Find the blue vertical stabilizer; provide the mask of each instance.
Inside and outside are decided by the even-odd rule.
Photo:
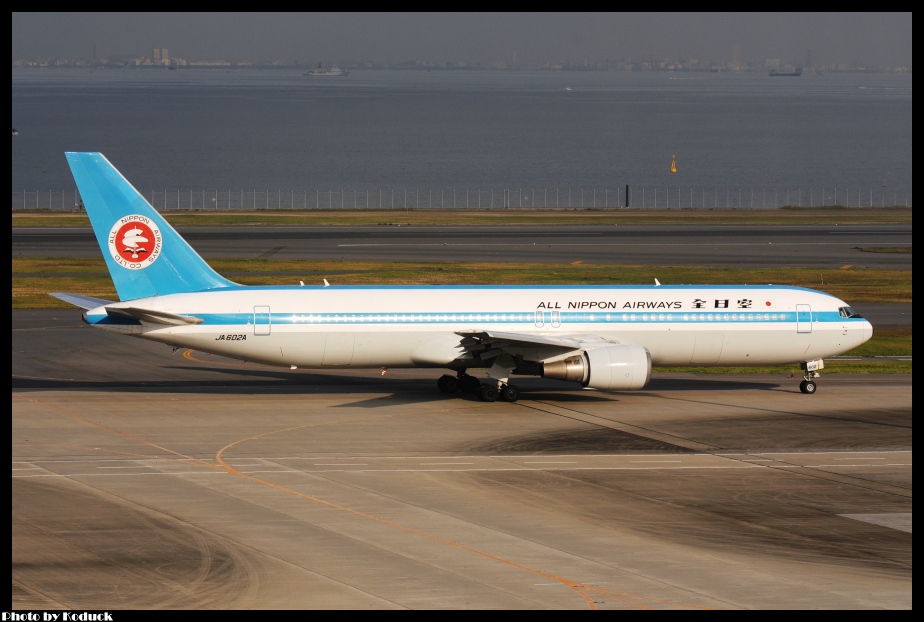
[[[119,297],[122,301],[161,295],[208,290],[236,285],[215,272],[120,173],[101,153],[85,153],[67,152],[66,156],[77,186]]]

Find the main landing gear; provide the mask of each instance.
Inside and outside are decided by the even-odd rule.
[[[491,382],[483,383],[476,377],[460,372],[458,376],[444,375],[437,380],[437,385],[441,392],[450,394],[461,391],[478,396],[482,401],[493,402],[499,399],[509,402],[515,402],[519,399],[520,393],[519,388],[512,384]]]

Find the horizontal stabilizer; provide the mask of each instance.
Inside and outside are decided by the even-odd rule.
[[[87,310],[115,303],[112,301],[85,296],[74,294],[59,292],[54,292],[47,294],[68,303]]]
[[[179,315],[161,311],[131,307],[106,307],[107,314],[112,317],[138,320],[142,322],[174,326],[193,325],[202,323],[203,319],[199,317]]]

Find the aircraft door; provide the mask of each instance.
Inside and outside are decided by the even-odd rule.
[[[254,307],[253,323],[254,329],[254,335],[271,335],[271,320],[270,307],[261,305]]]
[[[540,308],[535,311],[535,328],[541,328],[544,326],[545,322],[544,310]]]
[[[557,310],[553,310],[551,313],[551,326],[554,328],[559,328],[561,325],[561,312]]]
[[[812,314],[810,305],[806,304],[796,304],[796,325],[797,333],[812,333]]]

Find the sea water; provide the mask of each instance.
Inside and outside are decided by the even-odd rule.
[[[333,192],[399,192],[403,189],[439,189],[441,193],[495,189],[500,192],[534,193],[536,189],[633,188],[665,189],[696,188],[696,195],[759,189],[837,188],[910,197],[912,186],[912,78],[910,74],[807,73],[800,77],[771,77],[763,73],[651,72],[355,70],[343,77],[310,77],[299,69],[183,68],[173,71],[151,68],[95,69],[58,68],[12,70],[12,191],[73,189],[64,151],[101,151],[140,190],[198,189]]]

